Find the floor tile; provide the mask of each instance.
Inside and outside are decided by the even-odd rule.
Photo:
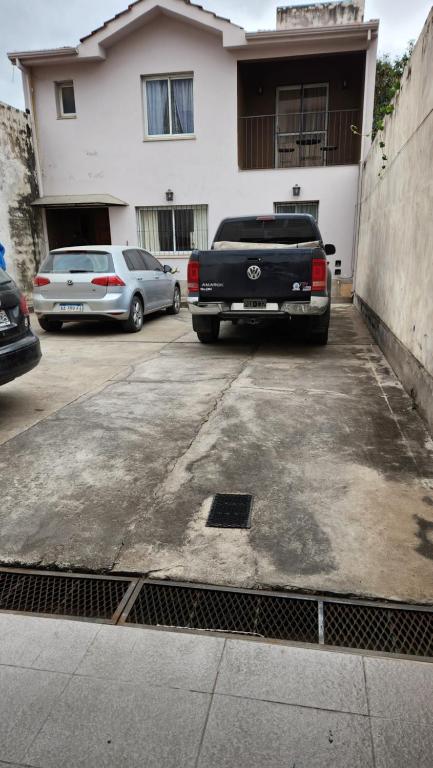
[[[53,671],[74,672],[78,664],[92,641],[100,629],[100,625],[85,622],[8,614],[0,614],[0,663]]]
[[[367,714],[367,706],[361,656],[267,644],[234,640],[228,640],[225,649],[218,677],[217,692],[279,702],[363,714]]]
[[[433,665],[426,662],[380,658],[370,658],[364,657],[370,715],[409,720],[418,723],[433,723]]]
[[[285,705],[281,704],[216,695],[213,701],[199,761],[198,768],[283,768],[369,768],[373,766],[369,725],[367,717]]]
[[[433,726],[410,723],[406,721],[372,718],[372,731],[376,764],[376,768],[432,768],[433,762]]]
[[[48,768],[132,768],[193,768],[198,749],[210,699],[209,694],[107,681],[90,678],[74,677],[32,745],[26,753],[25,763]]]
[[[14,667],[0,666],[0,757],[7,762],[23,761],[24,753],[45,720],[50,710],[55,704],[57,698],[65,688],[70,678],[66,675],[61,674]]]
[[[224,644],[223,638],[205,637],[191,634],[107,626],[102,628],[95,641],[89,649],[77,670],[77,674],[134,682],[140,681],[152,685],[158,685],[212,692]]]

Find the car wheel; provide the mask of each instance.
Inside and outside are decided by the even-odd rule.
[[[141,300],[138,296],[134,296],[131,302],[129,318],[125,321],[123,321],[122,326],[124,332],[130,333],[134,333],[138,332],[142,329],[143,325],[144,313],[143,305]]]
[[[171,306],[167,308],[167,314],[171,315],[175,315],[179,313],[180,309],[181,301],[181,295],[179,286],[176,285],[174,291],[173,298],[173,302]]]
[[[41,328],[47,332],[56,332],[60,331],[63,325],[62,321],[49,320],[45,318],[39,318],[38,321]]]

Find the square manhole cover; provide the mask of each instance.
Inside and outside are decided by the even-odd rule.
[[[233,528],[250,528],[251,522],[251,512],[253,497],[249,494],[215,494],[206,525],[208,527]]]

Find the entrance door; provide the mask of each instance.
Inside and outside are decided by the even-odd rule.
[[[75,207],[73,208],[46,208],[46,217],[48,237],[50,251],[57,248],[79,245],[111,245],[111,235],[108,208],[85,208]]]
[[[275,165],[280,168],[291,167],[324,165],[326,161],[326,152],[322,150],[327,144],[328,102],[328,83],[277,87],[276,102],[276,129],[275,146],[276,158]]]

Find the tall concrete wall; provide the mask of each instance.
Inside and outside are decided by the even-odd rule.
[[[40,260],[43,239],[41,215],[38,210],[33,209],[30,204],[38,195],[38,188],[30,122],[27,114],[0,102],[0,242],[5,246],[7,270],[25,292],[30,292],[32,280]]]
[[[386,119],[384,132],[375,139],[365,164],[362,185],[358,252],[354,291],[358,302],[370,320],[380,342],[407,390],[411,393],[433,428],[433,168],[433,13],[432,9],[403,76],[400,91],[396,97],[394,113]],[[383,151],[387,157],[386,168],[381,172]],[[380,147],[381,139],[385,145],[384,149]]]

